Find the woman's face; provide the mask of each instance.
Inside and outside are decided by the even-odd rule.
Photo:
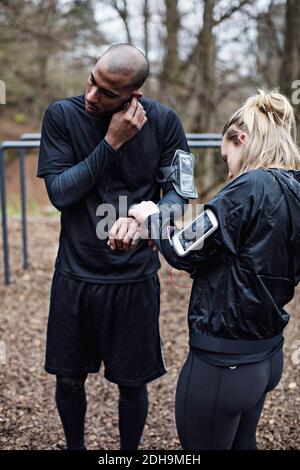
[[[221,156],[224,161],[227,162],[228,168],[228,178],[231,179],[237,176],[239,165],[241,158],[244,144],[245,145],[247,137],[246,133],[241,131],[236,137],[232,140],[227,139],[226,134],[223,136],[221,146]]]

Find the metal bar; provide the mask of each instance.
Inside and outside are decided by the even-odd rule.
[[[27,228],[26,205],[26,186],[25,163],[25,159],[26,151],[24,148],[20,148],[19,155],[20,182],[21,198],[21,206],[22,228],[22,232],[23,254],[23,267],[26,271],[28,268],[28,255],[27,232]]]
[[[189,140],[222,140],[222,135],[217,133],[194,133],[186,133],[186,138]]]
[[[0,145],[0,179],[1,201],[2,223],[3,254],[4,266],[4,284],[8,285],[10,282],[9,253],[8,237],[7,218],[7,204],[6,197],[5,172],[4,151],[7,149],[16,149],[37,148],[41,145],[39,141],[3,141]],[[25,246],[23,254],[23,265],[26,270],[28,266],[27,261],[27,245],[26,222],[26,209],[25,186],[25,175],[24,166],[21,171],[22,163],[20,163],[21,186],[22,184],[22,175],[23,173],[24,188],[23,186],[24,192],[21,187],[22,199],[22,228],[23,250]],[[24,158],[20,158],[22,159],[24,164]]]
[[[25,140],[40,140],[41,136],[41,134],[39,133],[25,133],[21,135],[20,140],[24,141]]]
[[[222,135],[218,133],[190,133],[186,133],[186,138],[189,140],[199,140],[203,141],[204,140],[220,140],[222,139]],[[24,141],[33,140],[40,140],[42,134],[38,133],[25,133],[21,135],[20,140]]]
[[[188,145],[192,148],[219,148],[221,144],[221,141],[214,140],[210,141],[198,141],[188,140]]]
[[[7,214],[6,197],[5,174],[4,152],[0,145],[0,178],[1,200],[2,226],[3,251],[4,275],[4,284],[7,285],[10,283],[9,258],[8,234],[7,223]]]
[[[37,148],[40,146],[40,142],[38,140],[26,141],[22,142],[24,141],[15,140],[17,141],[3,141],[0,145],[0,146],[3,150],[6,149],[10,148],[14,149],[13,148],[19,149],[17,148]]]

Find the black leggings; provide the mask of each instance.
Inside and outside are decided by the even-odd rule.
[[[282,348],[269,358],[259,363],[241,365],[234,368],[213,366],[200,359],[195,349],[191,350],[180,374],[177,386],[176,399],[176,424],[179,437],[182,448],[186,450],[252,450],[257,449],[256,442],[256,430],[262,411],[267,392],[275,388],[281,379],[283,368],[283,354]]]
[[[85,450],[84,437],[84,432],[85,416],[87,404],[85,390],[85,382],[87,375],[76,377],[57,376],[56,391],[56,403],[63,426],[68,450]],[[143,430],[147,414],[148,406],[148,399],[146,385],[135,387],[131,387],[119,386],[120,397],[119,400],[119,416],[120,446],[121,450],[136,450],[139,444]]]

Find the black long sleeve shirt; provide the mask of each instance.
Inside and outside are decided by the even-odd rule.
[[[179,119],[174,111],[158,102],[143,97],[141,101],[146,111],[148,120],[145,126],[116,152],[110,146],[104,139],[111,119],[111,114],[95,118],[87,114],[84,109],[84,95],[56,102],[47,109],[44,117],[37,177],[44,177],[49,197],[53,205],[61,211],[61,228],[59,249],[55,265],[57,270],[71,277],[86,281],[104,283],[135,282],[152,276],[160,267],[158,256],[148,245],[146,240],[142,240],[134,251],[128,252],[108,249],[107,238],[99,238],[99,227],[108,224],[112,225],[119,216],[127,216],[128,207],[144,200],[151,200],[159,204],[177,204],[181,206],[188,201],[177,194],[171,183],[157,184],[156,177],[158,167],[169,166],[177,149],[188,150],[185,134]],[[113,216],[107,217],[105,210],[108,204],[115,210]],[[164,194],[160,200],[160,188]]]

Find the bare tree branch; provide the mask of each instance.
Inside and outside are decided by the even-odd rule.
[[[148,59],[149,51],[149,27],[150,15],[149,4],[149,0],[144,0],[143,10],[144,30],[144,49],[146,58]]]
[[[110,6],[116,11],[123,22],[126,31],[127,39],[128,43],[132,43],[132,38],[129,26],[129,20],[128,22],[129,17],[128,10],[127,0],[120,0],[120,2],[117,0],[107,0],[103,2]]]
[[[273,21],[271,12],[274,4],[273,0],[270,5],[269,10],[265,15],[265,19],[271,35],[271,39],[270,43],[275,46],[276,51],[279,57],[283,57],[283,48],[280,43],[276,28]]]
[[[233,6],[227,10],[224,14],[220,16],[220,18],[214,20],[214,26],[216,26],[228,19],[235,13],[243,8],[244,6],[253,4],[255,0],[240,0],[239,3]]]

